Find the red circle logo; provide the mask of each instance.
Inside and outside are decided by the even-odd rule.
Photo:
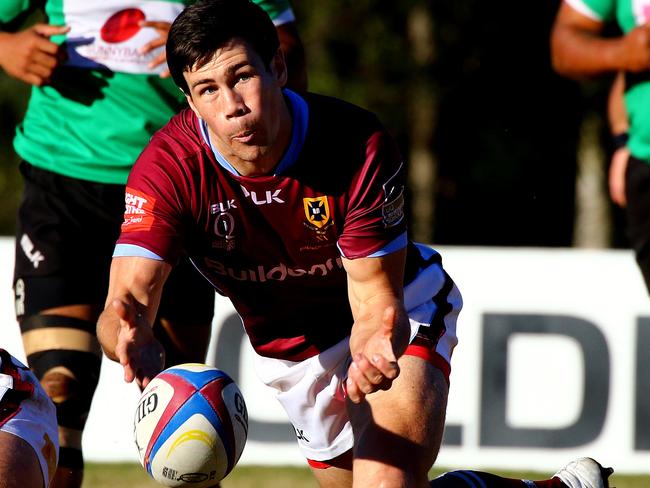
[[[114,14],[105,22],[100,31],[101,38],[108,43],[118,43],[126,41],[136,35],[140,29],[139,23],[145,19],[145,14],[139,9],[132,8],[119,11]]]

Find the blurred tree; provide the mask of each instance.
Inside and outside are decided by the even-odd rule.
[[[439,55],[434,76],[440,89],[438,122],[434,148],[439,161],[434,237],[437,243],[476,245],[510,245],[571,246],[573,233],[577,141],[583,103],[579,85],[555,75],[550,66],[549,34],[559,1],[529,3],[523,11],[520,3],[513,0],[495,3],[469,0],[462,2],[431,2]]]
[[[20,159],[13,149],[13,139],[17,125],[23,118],[30,92],[29,86],[8,76],[0,68],[0,235],[14,235],[16,214],[22,189],[22,180],[18,171],[18,166]],[[35,12],[34,14],[20,16],[10,25],[1,26],[3,30],[16,31],[24,25],[29,25],[42,19],[41,13]]]

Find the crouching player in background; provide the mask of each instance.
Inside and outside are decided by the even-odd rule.
[[[0,487],[5,488],[39,488],[48,487],[56,469],[58,453],[58,441],[56,411],[54,405],[40,385],[39,381],[29,369],[5,350],[0,348]]]
[[[139,202],[137,212],[127,211],[112,263],[108,298],[98,324],[98,337],[107,356],[123,365],[126,380],[145,385],[162,369],[162,349],[151,330],[165,279],[180,256],[187,253],[207,280],[234,303],[254,349],[257,373],[264,383],[274,388],[294,427],[300,448],[322,488],[429,487],[428,474],[441,445],[447,403],[451,354],[457,342],[456,323],[462,300],[454,283],[442,267],[439,253],[408,240],[404,204],[405,170],[394,141],[374,115],[341,100],[283,89],[288,74],[275,29],[263,11],[247,0],[205,0],[188,7],[173,24],[167,41],[167,59],[172,76],[191,105],[154,136],[131,171],[126,192]],[[532,483],[475,472],[456,473],[430,482],[435,486],[603,488],[606,477],[592,460],[580,460],[553,479]]]

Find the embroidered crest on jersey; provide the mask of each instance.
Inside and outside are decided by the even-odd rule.
[[[383,222],[385,227],[392,227],[400,223],[404,217],[404,187],[399,180],[398,175],[400,175],[404,163],[401,163],[396,173],[383,185],[384,195],[385,197],[382,206],[382,210]]]
[[[144,193],[127,186],[125,196],[125,207],[124,220],[122,224],[122,232],[149,231],[153,223],[154,217],[152,212],[155,206],[156,199]]]
[[[303,198],[303,201],[305,213],[308,223],[314,226],[318,229],[323,229],[330,221],[330,210],[327,196],[319,196],[321,197],[308,198]]]

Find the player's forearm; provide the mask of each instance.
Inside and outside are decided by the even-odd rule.
[[[111,265],[110,282],[104,309],[99,318],[97,326],[97,335],[103,350],[110,359],[117,360],[115,352],[119,339],[119,335],[123,325],[128,324],[132,327],[149,327],[154,321],[158,308],[163,285],[172,267],[164,262],[138,257],[118,257],[113,259]]]
[[[562,75],[573,78],[582,78],[600,75],[627,69],[625,52],[626,48],[623,38],[602,38],[595,34],[588,32],[581,32],[569,26],[555,26],[551,40],[551,51],[553,68]]]
[[[120,327],[119,317],[117,315],[114,309],[109,305],[101,314],[98,320],[97,327],[97,336],[104,353],[108,358],[114,361],[118,361],[115,352],[118,339],[118,334]]]

